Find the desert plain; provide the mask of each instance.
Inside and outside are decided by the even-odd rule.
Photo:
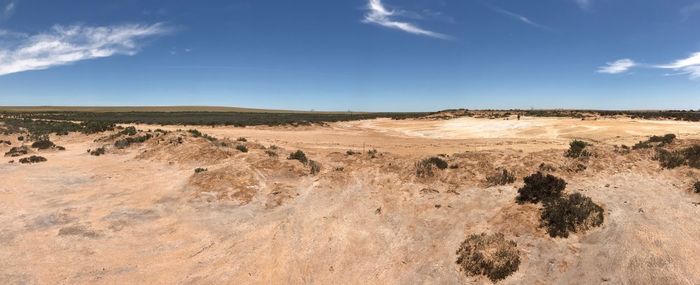
[[[700,123],[622,118],[581,119],[532,117],[497,119],[463,117],[450,119],[376,119],[303,126],[216,127],[160,125],[134,125],[139,131],[154,133],[154,138],[122,148],[113,148],[116,131],[87,135],[76,133],[49,138],[66,149],[31,150],[30,154],[47,158],[46,163],[20,164],[17,157],[3,157],[0,164],[0,284],[493,284],[487,277],[467,275],[458,267],[456,250],[469,234],[500,233],[517,244],[520,255],[519,269],[496,284],[700,284],[700,195],[690,190],[700,176],[699,170],[685,166],[669,169],[661,168],[652,149],[625,149],[654,135],[674,134],[678,138],[668,147],[677,149],[700,141]],[[543,170],[567,181],[565,193],[583,193],[604,208],[604,222],[599,226],[563,237],[552,237],[540,226],[540,205],[514,202],[525,176]],[[437,156],[450,165],[427,176],[417,175],[418,161]],[[591,155],[582,159],[563,156],[573,139],[589,142]],[[486,181],[498,168],[512,171],[517,179],[513,184],[493,185]],[[2,154],[23,143],[14,135],[0,135]],[[297,150],[303,151],[316,168],[287,157]],[[87,152],[105,146],[106,153],[97,157]],[[217,140],[190,134],[192,128]]]

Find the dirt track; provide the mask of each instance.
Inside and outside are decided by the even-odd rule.
[[[519,271],[497,284],[700,284],[700,266],[695,253],[700,252],[700,206],[700,195],[689,193],[689,184],[700,178],[699,171],[685,167],[672,170],[660,169],[650,150],[621,154],[614,151],[613,144],[632,144],[650,135],[673,133],[685,141],[700,139],[700,124],[683,122],[618,120],[583,121],[574,119],[526,118],[520,121],[463,118],[451,120],[377,120],[337,123],[324,127],[196,128],[219,139],[247,137],[249,153],[215,147],[204,139],[187,138],[182,145],[166,144],[175,134],[95,158],[85,151],[102,145],[93,141],[103,135],[51,137],[67,151],[34,151],[49,161],[32,165],[5,163],[16,158],[5,157],[0,168],[0,283],[11,284],[490,284],[484,277],[467,277],[457,268],[455,251],[468,233],[501,232],[518,243],[522,260]],[[513,203],[522,177],[536,171],[542,161],[558,167],[554,174],[568,180],[567,192],[581,192],[602,205],[606,212],[604,226],[565,239],[549,237],[539,226],[538,207]],[[579,172],[568,171],[575,162],[561,156],[572,137],[594,142],[596,155],[586,162],[587,169]],[[448,161],[459,168],[443,170],[434,179],[415,178],[414,162],[434,154],[449,154]],[[492,187],[483,184],[486,175],[500,165],[516,171],[519,179],[514,185]],[[298,148],[323,166],[321,173],[314,176],[300,163],[285,158]],[[142,129],[189,129],[181,126],[138,126]],[[265,152],[272,144],[279,146],[278,157],[269,157]],[[379,153],[373,158],[365,152],[377,148]],[[194,174],[195,167],[206,167],[206,172]],[[365,153],[347,156],[348,149]],[[16,137],[1,137],[17,144]],[[2,145],[0,151],[6,152],[10,147]]]

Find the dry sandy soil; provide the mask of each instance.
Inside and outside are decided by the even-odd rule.
[[[464,118],[448,120],[375,120],[335,123],[321,127],[198,127],[201,132],[220,138],[216,143],[178,131],[183,126],[137,126],[143,130],[160,128],[173,131],[125,149],[108,148],[104,156],[90,156],[85,150],[113,144],[107,134],[55,136],[51,138],[66,151],[48,150],[29,153],[46,157],[48,162],[33,164],[7,163],[17,158],[4,157],[0,166],[0,284],[491,284],[484,276],[466,276],[455,263],[458,246],[469,234],[500,232],[517,243],[522,258],[519,270],[497,284],[700,284],[700,205],[700,195],[688,191],[700,172],[686,167],[664,170],[652,159],[653,150],[623,152],[614,145],[630,145],[651,135],[675,133],[683,145],[700,140],[700,123],[619,119],[583,121],[577,119],[525,118],[521,121]],[[536,171],[543,162],[551,165],[553,174],[567,180],[567,193],[582,192],[606,209],[603,226],[565,238],[551,238],[539,224],[539,205],[518,205],[514,200],[523,177]],[[436,171],[435,178],[418,178],[414,166],[418,160],[443,153],[451,168]],[[562,155],[573,137],[593,142],[593,156],[587,159],[568,159]],[[489,186],[483,181],[498,167],[506,167],[518,175],[515,185]],[[308,166],[286,157],[298,148],[322,165],[320,173],[311,175]],[[241,152],[232,147],[244,143],[250,151]],[[18,146],[16,136],[0,136]],[[206,172],[194,173],[197,167],[207,168]],[[0,144],[2,154],[11,147]],[[234,142],[244,136],[248,142]],[[359,152],[349,156],[346,150]]]

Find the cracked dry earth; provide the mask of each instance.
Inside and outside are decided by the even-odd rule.
[[[249,153],[219,147],[203,139],[187,137],[181,146],[164,146],[172,136],[187,136],[166,125],[172,133],[123,150],[108,149],[106,156],[90,156],[85,150],[101,146],[94,140],[106,134],[51,136],[65,151],[32,151],[47,158],[48,162],[28,165],[7,162],[16,158],[4,157],[0,166],[0,284],[492,284],[486,277],[464,275],[456,264],[456,250],[468,234],[498,231],[517,243],[522,258],[519,270],[497,284],[700,284],[700,241],[700,195],[689,192],[690,184],[700,178],[696,169],[684,168],[661,170],[650,151],[617,153],[612,145],[638,141],[649,135],[675,133],[683,140],[700,139],[700,127],[692,123],[620,120],[585,121],[561,119],[527,119],[519,122],[468,118],[445,121],[408,120],[404,121],[377,120],[337,123],[322,127],[197,128],[218,138],[248,137]],[[555,166],[554,174],[568,181],[566,193],[581,192],[605,208],[604,225],[566,238],[550,238],[539,225],[539,205],[517,205],[514,200],[523,177],[537,170],[542,161]],[[593,141],[595,156],[583,162],[588,168],[577,172],[568,167],[574,162],[562,155],[572,137]],[[420,179],[414,174],[417,160],[442,153],[453,167],[438,172],[434,178]],[[518,178],[514,185],[484,186],[485,177],[498,166],[514,170]],[[312,176],[305,165],[285,158],[299,148],[323,166],[320,173]],[[365,153],[370,147],[379,150],[375,157]],[[276,156],[265,153],[274,143]],[[17,146],[16,136],[3,136]],[[204,173],[193,173],[196,167],[208,168]],[[345,154],[350,148],[361,154]],[[137,126],[142,130],[156,126]],[[0,146],[4,154],[10,147]]]

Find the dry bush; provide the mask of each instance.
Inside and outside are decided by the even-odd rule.
[[[565,238],[569,236],[569,232],[583,232],[593,227],[600,226],[604,220],[604,212],[603,208],[593,202],[590,198],[579,193],[575,193],[567,196],[544,201],[544,206],[541,212],[541,226],[546,228],[548,233],[552,237],[561,237]]]
[[[442,159],[438,157],[429,157],[431,158],[424,159],[416,163],[416,176],[423,178],[435,176],[434,175],[433,167],[443,170],[448,167],[448,163]]]
[[[585,150],[586,147],[590,145],[590,144],[583,141],[578,140],[574,140],[570,142],[570,147],[565,154],[566,157],[575,158],[583,157],[587,157],[591,155],[590,151]]]
[[[658,149],[654,159],[659,161],[660,165],[664,168],[671,169],[682,166],[682,165],[686,164],[686,159],[684,156],[683,152],[679,151],[670,151],[663,149]]]
[[[32,148],[36,148],[40,150],[43,150],[48,149],[54,146],[55,146],[55,144],[49,140],[41,140],[34,142],[31,146]]]
[[[203,168],[199,167],[198,169],[197,167],[194,171],[195,173],[199,173],[208,171],[208,169],[207,168]]]
[[[671,144],[676,138],[677,137],[673,134],[667,134],[663,136],[651,136],[648,140],[639,142],[633,146],[633,149],[637,150],[638,149],[644,149],[651,148],[655,146],[662,147],[666,145]]]
[[[97,156],[103,155],[107,152],[106,151],[104,147],[102,147],[92,150],[88,150],[90,154],[90,155]]]
[[[277,157],[278,155],[275,151],[271,150],[265,150],[265,153],[270,157]]]
[[[307,164],[308,163],[308,159],[303,151],[299,150],[297,150],[289,155],[288,159],[291,160],[297,160],[303,163],[303,164]]]
[[[23,164],[27,164],[38,163],[47,161],[47,159],[43,157],[39,156],[31,155],[33,156],[23,158],[18,161]]]
[[[565,189],[567,183],[563,180],[550,174],[545,175],[541,171],[524,178],[525,185],[518,190],[519,195],[516,197],[516,201],[520,203],[537,203],[541,201],[559,197],[561,196],[561,192]]]
[[[506,240],[503,234],[500,233],[488,235],[483,233],[479,235],[470,235],[461,245],[457,252],[458,257],[457,263],[467,276],[471,276],[484,275],[494,282],[504,279],[518,270],[520,263],[520,253],[515,242]]]
[[[696,193],[700,194],[700,181],[696,182],[695,181],[693,188],[693,192]]]
[[[244,137],[240,137],[236,139],[238,140],[236,141],[241,142],[247,142],[247,139]]]
[[[314,175],[318,174],[321,170],[321,164],[316,161],[312,160],[310,160],[309,163],[310,168],[310,172],[313,176]]]
[[[29,150],[29,148],[25,146],[20,146],[18,147],[12,147],[9,151],[5,153],[5,156],[15,157],[24,155],[28,154]]]
[[[693,145],[683,150],[683,153],[686,159],[686,162],[688,166],[695,168],[700,168],[700,145]]]
[[[516,179],[515,175],[511,172],[504,168],[498,168],[497,170],[496,168],[496,173],[487,177],[486,180],[487,184],[492,185],[505,185],[515,183]]]
[[[236,145],[235,148],[241,152],[248,152],[248,148],[244,145],[240,144]]]

